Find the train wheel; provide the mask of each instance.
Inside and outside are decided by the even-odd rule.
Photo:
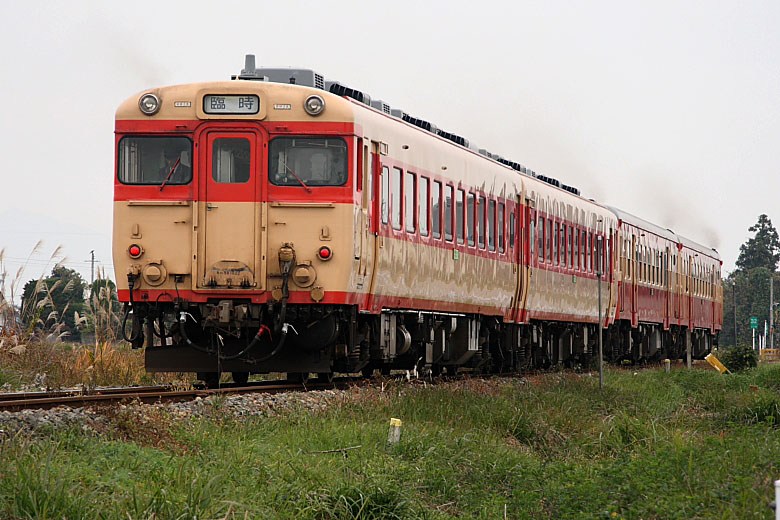
[[[232,378],[235,383],[239,385],[247,385],[249,377],[249,372],[232,372]]]
[[[319,372],[321,373],[317,373],[317,382],[322,383],[331,383],[333,382],[334,374],[333,372]]]
[[[286,377],[287,381],[295,383],[304,383],[308,381],[309,377],[309,372],[287,372]]]
[[[216,372],[197,372],[197,378],[202,381],[204,385],[208,388],[216,388],[219,386],[220,378],[220,373]]]

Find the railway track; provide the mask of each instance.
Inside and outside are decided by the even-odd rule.
[[[227,384],[217,388],[201,388],[181,389],[167,386],[123,387],[97,389],[89,391],[74,390],[70,391],[36,392],[24,392],[0,394],[0,411],[16,412],[27,409],[46,409],[62,406],[76,407],[103,406],[124,402],[139,401],[143,403],[176,402],[192,400],[198,397],[204,398],[213,395],[223,395],[247,393],[280,393],[284,392],[350,388],[361,382],[359,378],[338,378],[330,382],[320,382],[316,381],[304,383],[280,380],[276,381],[264,381],[243,385]]]

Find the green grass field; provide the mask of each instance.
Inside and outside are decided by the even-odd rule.
[[[183,420],[155,412],[145,424],[130,412],[116,413],[104,434],[85,434],[78,430],[18,436],[0,441],[0,518],[73,519],[309,518],[313,519],[488,518],[614,519],[772,518],[773,479],[780,478],[780,367],[764,367],[738,375],[721,375],[712,371],[608,371],[604,393],[599,392],[597,375],[551,374],[522,379],[453,382],[437,386],[389,383],[384,388],[360,389],[323,412],[290,413],[262,419],[227,418],[217,406],[207,419]],[[390,417],[403,420],[401,441],[390,448],[385,445]],[[360,446],[343,452],[323,451]]]

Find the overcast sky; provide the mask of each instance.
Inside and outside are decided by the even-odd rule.
[[[0,2],[0,100],[0,249],[5,248],[5,267],[11,279],[26,262],[22,283],[52,268],[47,259],[60,244],[68,267],[76,268],[90,281],[90,249],[112,278],[111,240],[114,112],[120,101],[144,89],[163,84],[225,79],[241,70],[245,53],[255,53],[258,65],[310,68],[498,153],[582,190],[583,195],[621,208],[721,251],[725,270],[733,269],[739,246],[750,236],[747,229],[765,212],[780,226],[780,2],[594,1],[414,2],[201,2],[113,2],[72,0],[65,2]],[[43,240],[42,250],[26,260],[37,240]]]

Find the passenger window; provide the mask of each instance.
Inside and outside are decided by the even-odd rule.
[[[469,246],[475,246],[475,224],[474,220],[475,214],[475,197],[473,193],[467,193],[467,202],[466,209],[467,213],[466,217],[467,225],[467,237]]]
[[[545,231],[546,255],[546,260],[548,263],[552,263],[552,256],[553,258],[552,251],[552,220],[547,218],[546,222],[547,222]]]
[[[593,257],[594,240],[593,239],[593,232],[588,232],[588,247],[587,249],[589,272],[592,273],[594,272]]]
[[[383,224],[387,224],[389,217],[389,201],[390,195],[389,191],[390,179],[389,170],[387,166],[383,166],[382,170],[381,189],[381,218]]]
[[[579,253],[580,249],[579,244],[579,231],[575,229],[573,231],[574,235],[573,248],[573,259],[574,257],[573,268],[575,269],[579,269]]]
[[[406,231],[412,233],[416,232],[416,225],[415,218],[416,214],[415,210],[416,194],[416,175],[411,172],[406,172],[404,184],[404,210],[406,227]]]
[[[554,229],[553,244],[553,250],[552,254],[555,265],[559,265],[560,261],[559,251],[560,235],[560,228],[558,223],[554,221],[553,225]]]
[[[392,217],[392,229],[401,230],[402,209],[401,188],[402,170],[394,167],[393,169],[391,205]]]
[[[428,211],[430,202],[429,197],[429,179],[422,177],[420,178],[418,202],[419,216],[418,223],[421,236],[428,236],[429,232],[428,225]]]
[[[433,194],[432,215],[433,233],[433,237],[437,239],[441,237],[441,203],[442,187],[441,182],[435,181],[433,185]]]
[[[573,259],[573,229],[570,225],[568,228],[567,241],[567,248],[568,262],[567,264],[570,268],[574,266]]]
[[[496,204],[494,200],[488,200],[488,214],[487,218],[488,228],[488,249],[491,251],[495,251],[495,218]]]
[[[505,207],[503,203],[499,203],[498,208],[497,222],[498,230],[498,245],[499,253],[504,253],[505,249],[505,243],[504,238],[505,236],[504,223]]]
[[[445,234],[445,238],[448,242],[453,240],[453,221],[452,223],[453,215],[453,187],[448,184],[445,188],[444,214]]]
[[[537,245],[538,255],[540,261],[544,261],[545,255],[545,246],[544,248],[545,240],[545,233],[544,218],[540,216],[538,218],[537,234],[538,233]]]
[[[456,225],[457,243],[462,244],[464,243],[464,233],[465,229],[464,222],[465,210],[464,205],[465,201],[464,200],[465,194],[464,190],[458,189],[456,195]]]
[[[514,211],[509,213],[509,249],[513,248],[515,239],[515,215]]]
[[[486,232],[485,225],[486,199],[481,195],[478,199],[477,211],[478,219],[478,243],[480,248],[485,249],[485,236]]]

